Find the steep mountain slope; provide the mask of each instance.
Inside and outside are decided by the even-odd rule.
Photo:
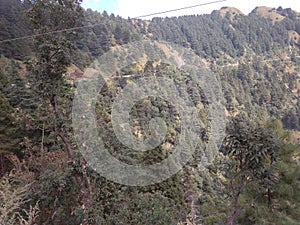
[[[238,111],[246,111],[252,117],[267,114],[283,119],[285,127],[299,129],[299,121],[296,117],[299,112],[299,79],[300,43],[298,38],[300,22],[299,14],[289,9],[267,9],[263,7],[258,7],[246,17],[233,8],[224,8],[219,11],[214,11],[211,15],[195,16],[186,16],[175,18],[153,19],[148,28],[151,38],[160,40],[161,39],[191,48],[199,55],[203,57],[214,71],[218,74],[223,86],[225,96],[227,100],[227,110],[234,114]],[[274,23],[273,19],[275,13],[280,19]]]
[[[76,38],[69,68],[65,74],[52,72],[52,76],[62,75],[60,93],[52,93],[56,98],[44,99],[33,89],[32,73],[38,73],[42,67],[35,67],[33,55],[39,56],[32,47],[32,39],[24,39],[7,42],[0,46],[0,102],[2,108],[0,122],[0,172],[1,184],[0,201],[16,196],[8,193],[11,188],[2,176],[7,175],[10,180],[17,178],[13,186],[29,188],[15,195],[26,200],[17,207],[33,212],[32,204],[40,208],[36,224],[78,225],[119,224],[224,224],[230,220],[234,224],[275,224],[279,221],[283,224],[297,224],[300,213],[300,192],[299,147],[294,140],[300,135],[283,129],[280,119],[287,129],[300,130],[300,18],[298,13],[290,9],[258,7],[248,15],[242,14],[238,9],[225,7],[208,15],[192,16],[183,16],[176,18],[155,18],[150,21],[127,19],[90,10],[84,11],[83,28],[72,32]],[[204,168],[199,162],[208,150],[207,144],[210,138],[211,124],[207,109],[210,103],[199,85],[194,83],[189,74],[165,63],[148,61],[135,63],[114,73],[114,78],[105,85],[96,98],[95,115],[97,130],[110,154],[118,160],[130,165],[150,165],[168,158],[180,140],[181,124],[180,116],[172,104],[162,98],[150,97],[137,102],[130,111],[133,136],[142,139],[150,138],[149,121],[155,117],[162,117],[167,124],[166,137],[163,143],[150,151],[132,151],[115,136],[112,120],[112,103],[124,87],[143,77],[170,77],[196,107],[196,115],[201,118],[204,128],[199,129],[199,147],[188,164],[178,173],[163,182],[143,187],[129,187],[106,179],[87,166],[81,155],[73,133],[74,128],[71,123],[71,111],[77,80],[82,79],[85,71],[86,78],[91,78],[96,72],[90,68],[97,68],[97,59],[111,49],[117,49],[120,45],[145,39],[172,42],[189,49],[197,54],[208,68],[215,73],[221,85],[226,103],[226,115],[235,122],[228,123],[226,140],[211,165]],[[0,0],[0,40],[35,34],[28,23],[26,2]],[[40,75],[46,77],[50,88],[55,86],[46,72]],[[71,139],[64,146],[65,136],[56,136],[64,131]],[[67,153],[68,148],[75,148],[75,156],[70,158]],[[57,53],[50,50],[44,55],[51,59]],[[52,71],[51,67],[59,66],[63,63],[52,63],[45,71]],[[0,208],[3,212],[7,204],[0,204]],[[41,50],[48,46],[40,41]],[[229,149],[227,154],[224,147],[230,142]],[[50,62],[41,60],[41,66]],[[39,94],[44,83],[40,82]],[[18,212],[16,208],[12,213]]]

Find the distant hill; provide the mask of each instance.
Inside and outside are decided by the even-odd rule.
[[[219,11],[220,15],[223,17],[225,17],[227,13],[229,13],[231,18],[238,15],[244,15],[239,9],[232,7],[222,7]]]
[[[267,7],[261,6],[263,7],[257,7],[251,12],[254,13],[268,19],[271,19],[273,23],[277,21],[281,21],[286,18],[286,17],[280,14],[275,8]]]

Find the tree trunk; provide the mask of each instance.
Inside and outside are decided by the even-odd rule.
[[[228,222],[229,225],[233,225],[235,224],[239,214],[240,208],[239,204],[238,202],[241,191],[241,187],[237,193],[234,198],[233,211],[230,218]]]
[[[236,222],[240,212],[239,197],[242,191],[244,186],[246,185],[247,179],[244,175],[241,179],[241,183],[238,187],[238,189],[235,195],[234,194],[234,199],[232,211],[231,217],[229,219],[228,223],[229,225],[233,225],[237,223]],[[234,190],[234,186],[233,181],[232,179],[230,183],[232,190]]]
[[[76,182],[80,188],[80,193],[81,191],[83,201],[82,202],[82,206],[84,209],[88,209],[90,205],[92,198],[92,189],[90,179],[87,173],[86,163],[83,157],[80,161],[80,165],[82,170],[82,175],[81,175],[77,173],[75,175]],[[75,152],[72,146],[72,142],[71,141],[64,130],[60,127],[56,127],[58,135],[62,140],[65,145],[65,148],[67,152],[68,156],[68,162],[69,164],[70,162],[73,167],[75,164]],[[60,119],[59,111],[58,109],[59,105],[58,104],[56,95],[53,95],[51,99],[50,100],[51,104],[53,107],[56,119]],[[87,224],[87,221],[83,221],[83,225]]]
[[[272,192],[270,188],[268,188],[267,191],[268,201],[268,205],[269,209],[271,209],[273,201],[273,199]]]
[[[4,173],[4,160],[3,153],[0,153],[0,175],[1,177]]]

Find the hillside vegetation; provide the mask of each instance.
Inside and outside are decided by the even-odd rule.
[[[150,20],[124,19],[116,15],[82,9],[78,0],[10,0],[0,0],[0,203],[0,225],[39,225],[160,224],[164,225],[175,224],[299,224],[300,212],[300,52],[300,14],[291,9],[258,7],[246,16],[236,8],[226,7],[206,15],[195,15],[166,18],[157,17]],[[133,136],[140,140],[144,140],[152,136],[150,124],[151,118],[160,117],[165,121],[167,128],[164,142],[150,151],[133,151],[117,138],[112,120],[113,103],[121,90],[143,78],[171,78],[180,91],[188,94],[188,98],[196,109],[195,113],[202,122],[197,141],[198,149],[184,168],[163,182],[143,187],[122,185],[109,180],[94,171],[80,153],[72,122],[72,105],[79,81],[93,79],[101,69],[99,62],[104,53],[117,51],[120,46],[143,40],[173,43],[198,55],[204,67],[216,75],[224,96],[224,113],[227,117],[226,134],[222,144],[210,163],[202,167],[201,160],[208,151],[213,129],[209,109],[212,104],[201,86],[193,82],[192,75],[165,62],[148,60],[154,50],[150,48],[143,57],[144,61],[134,63],[114,72],[94,100],[85,104],[95,104],[95,125],[110,155],[129,165],[150,165],[169,158],[180,141],[181,129],[183,121],[175,107],[164,98],[150,96],[137,102],[131,109],[130,116]],[[121,52],[111,63],[115,63],[125,55],[130,59],[132,52]],[[72,27],[81,27],[80,29],[66,30]],[[159,54],[172,55],[171,51]]]

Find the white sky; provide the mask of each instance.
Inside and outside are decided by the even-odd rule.
[[[115,15],[119,15],[125,18],[129,17],[133,18],[139,16],[167,10],[211,2],[212,1],[218,1],[216,0],[83,0],[83,7],[88,8],[88,7],[101,12],[104,10],[108,11],[108,13],[114,13]],[[257,6],[267,6],[276,8],[280,6],[284,8],[291,8],[296,11],[300,12],[300,0],[227,0],[227,1],[216,3],[209,5],[198,7],[191,9],[183,10],[166,14],[158,15],[162,17],[169,16],[175,16],[193,14],[198,14],[211,13],[214,9],[219,9],[224,6],[229,6],[239,8],[243,13],[247,14],[253,10]]]

